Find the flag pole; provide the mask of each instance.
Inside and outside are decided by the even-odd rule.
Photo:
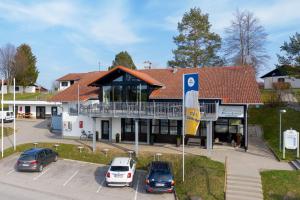
[[[4,151],[3,153],[4,147],[4,143],[3,141],[4,139],[3,130],[4,132],[3,128],[3,124],[4,126],[3,121],[4,116],[3,111],[3,98],[4,100],[3,93],[3,78],[1,81],[1,112],[2,110],[1,117],[1,149],[2,159],[4,156]]]
[[[13,127],[14,135],[14,152],[16,149],[16,112],[15,97],[15,77],[13,80],[14,84],[14,88],[13,99],[13,107],[14,121]]]
[[[182,180],[184,183],[185,173],[185,155],[184,157],[185,152],[184,145],[185,147],[184,141],[185,143],[185,132],[184,134],[185,130],[185,96],[184,91],[185,93],[184,89],[185,91],[184,84],[184,76],[183,74],[182,79],[183,84],[182,87],[183,92],[182,99],[182,149],[183,147],[182,152]]]

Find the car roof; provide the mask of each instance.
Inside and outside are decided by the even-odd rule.
[[[168,162],[164,161],[152,161],[151,164],[151,168],[154,169],[165,169],[169,170],[170,168],[170,164]]]
[[[45,148],[31,148],[31,149],[24,151],[23,154],[35,154],[41,151],[47,149]]]
[[[118,157],[114,158],[111,164],[113,166],[128,166],[130,161],[130,158],[128,157]]]

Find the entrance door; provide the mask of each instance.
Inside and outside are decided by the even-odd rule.
[[[101,139],[107,139],[108,141],[109,137],[109,121],[107,120],[102,120],[101,123]]]
[[[39,119],[45,119],[45,107],[43,106],[37,106],[36,109],[36,118]]]

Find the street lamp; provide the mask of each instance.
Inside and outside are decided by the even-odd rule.
[[[279,138],[280,136],[279,144],[279,149],[281,153],[282,147],[282,133],[281,128],[282,130],[281,126],[282,128],[281,123],[282,120],[281,119],[281,114],[287,113],[286,112],[286,110],[285,109],[281,109],[279,112],[280,121],[279,124]]]

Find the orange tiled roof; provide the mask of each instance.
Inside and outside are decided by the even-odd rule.
[[[78,83],[80,84],[80,99],[83,100],[98,96],[98,88],[89,86],[90,84],[99,80],[108,73],[110,73],[118,68],[136,77],[141,79],[149,84],[160,86],[151,93],[149,99],[182,99],[182,75],[188,73],[199,73],[200,84],[199,97],[201,99],[222,99],[223,103],[234,104],[261,104],[260,92],[256,80],[255,73],[252,67],[241,67],[237,66],[229,67],[214,67],[192,68],[176,68],[174,72],[173,69],[155,69],[133,70],[120,66],[109,71],[103,72],[94,72],[86,73]],[[77,101],[77,82],[74,85],[54,96],[52,100],[57,101]]]
[[[70,73],[68,74],[63,76],[57,79],[57,81],[64,81],[77,80],[81,79],[86,73]]]

